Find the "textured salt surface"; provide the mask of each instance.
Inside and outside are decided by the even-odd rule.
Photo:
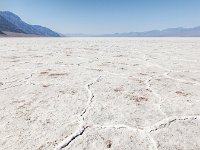
[[[0,98],[0,149],[4,150],[7,149],[11,150],[18,149],[23,150],[30,149],[47,150],[51,149],[60,150],[92,150],[96,149],[101,150],[107,149],[118,150],[170,150],[174,149],[189,150],[200,150],[200,50],[200,38],[194,38],[93,38],[84,38],[86,39],[72,38],[2,38],[0,41]]]

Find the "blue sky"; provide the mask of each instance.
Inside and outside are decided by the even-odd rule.
[[[155,29],[162,29],[170,27],[187,27],[200,26],[200,0],[0,0],[0,10],[7,10],[15,13],[21,17],[25,21],[32,24],[39,24],[50,28],[61,33],[81,33],[96,34],[113,33],[120,32],[143,31]]]

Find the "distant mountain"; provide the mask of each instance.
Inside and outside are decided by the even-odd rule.
[[[0,15],[0,30],[3,35],[3,32],[1,31],[7,31],[21,33],[25,33],[23,31],[13,24]]]
[[[163,30],[155,30],[143,32],[133,32],[123,33],[107,34],[101,35],[99,36],[110,37],[200,37],[200,25],[199,27],[189,28],[181,28],[183,27],[175,28],[171,28]]]
[[[49,37],[59,37],[61,36],[57,33],[45,27],[44,27],[37,25],[32,25],[28,24],[21,20],[22,19],[13,13],[8,11],[0,11],[0,31],[4,33],[4,31],[10,32],[21,33],[29,35],[35,35]]]

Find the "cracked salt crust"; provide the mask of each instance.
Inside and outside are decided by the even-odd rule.
[[[0,42],[0,104],[0,149],[30,149],[47,150],[51,149],[78,150],[85,149],[90,150],[99,149],[97,150],[111,149],[115,150],[132,149],[139,150],[143,149],[156,150],[181,149],[186,150],[196,150],[200,149],[199,107],[200,76],[199,72],[200,64],[200,43],[198,38],[148,38],[144,39],[140,38],[93,38],[81,39],[65,38],[61,39],[47,38],[3,38]]]

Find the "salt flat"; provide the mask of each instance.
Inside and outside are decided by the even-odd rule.
[[[200,38],[81,38],[0,38],[0,150],[51,150],[55,149],[72,150],[103,150],[107,149],[116,150],[200,150]]]

